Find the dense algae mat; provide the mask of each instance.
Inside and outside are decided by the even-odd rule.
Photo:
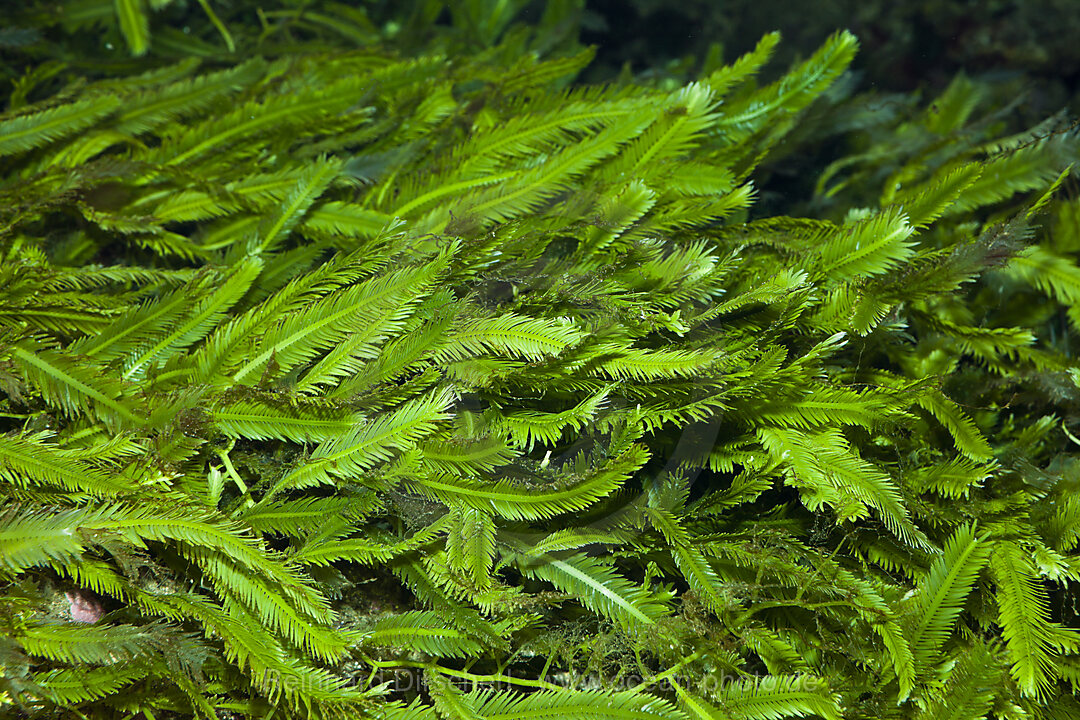
[[[1073,594],[1080,571],[1075,412],[1080,390],[1069,337],[1080,322],[1080,205],[1069,193],[1077,137],[1053,123],[1002,138],[980,114],[983,85],[960,76],[928,109],[882,116],[835,86],[857,50],[854,36],[841,32],[774,83],[756,80],[779,38],[767,35],[753,52],[686,83],[626,78],[602,88],[570,85],[592,51],[539,53],[560,23],[510,29],[461,15],[484,49],[420,54],[288,45],[238,62],[184,60],[40,91],[56,66],[29,69],[0,120],[0,578],[3,582],[0,708],[50,717],[709,718],[1068,718],[1080,714],[1072,693],[1080,672]],[[812,142],[814,123],[864,128],[868,145],[822,172],[820,188],[836,219],[755,216],[754,174]],[[135,52],[151,43],[139,4],[119,1],[121,28]],[[330,18],[344,38],[355,17]]]

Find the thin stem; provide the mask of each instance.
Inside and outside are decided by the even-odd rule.
[[[500,673],[488,674],[478,674],[465,671],[442,667],[433,662],[401,661],[378,661],[362,654],[363,661],[376,668],[387,668],[408,667],[435,671],[441,674],[469,680],[475,683],[504,683],[550,690],[566,690],[561,686],[541,680],[536,680],[525,678],[517,678]]]
[[[222,461],[228,474],[245,498],[244,503],[245,507],[250,507],[254,505],[254,501],[251,496],[249,489],[237,472],[231,461],[228,454],[233,448],[235,444],[235,440],[233,440],[227,449],[217,451],[218,456]]]
[[[686,657],[670,668],[642,682],[630,689],[630,692],[634,693],[639,692],[656,683],[661,682],[673,677],[677,672],[687,665],[699,659],[703,655],[699,650]]]

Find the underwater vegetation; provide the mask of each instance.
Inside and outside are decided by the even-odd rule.
[[[785,71],[768,65],[781,37],[767,33],[747,55],[706,58],[687,75],[625,73],[603,86],[576,82],[596,52],[578,43],[581,3],[504,1],[274,5],[85,0],[20,10],[0,36],[9,78],[0,135],[0,715],[54,718],[714,719],[1062,719],[1080,716],[1076,594],[1080,573],[1080,375],[1074,334],[1080,327],[1080,202],[1076,197],[1077,128],[1064,114],[1022,128],[994,83],[960,74],[934,99],[858,92],[846,73],[859,45],[843,30]]]

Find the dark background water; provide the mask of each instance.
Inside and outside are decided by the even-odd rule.
[[[711,43],[719,43],[727,61],[750,49],[764,33],[779,29],[784,37],[776,56],[780,68],[811,53],[834,31],[847,28],[858,36],[862,46],[854,65],[864,89],[905,92],[921,89],[934,96],[960,71],[1004,81],[1024,79],[1030,116],[1037,119],[1067,107],[1074,116],[1080,109],[1080,0],[821,0],[809,3],[792,0],[588,0],[584,8],[582,41],[598,45],[598,58],[590,71],[592,79],[602,79],[627,64],[637,73],[663,67],[688,57],[704,58]]]

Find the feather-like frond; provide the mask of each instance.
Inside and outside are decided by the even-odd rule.
[[[32,681],[40,690],[40,694],[56,704],[83,703],[111,695],[146,676],[148,670],[135,665],[120,667],[113,665],[107,667],[87,668],[83,667],[56,669],[34,674]]]
[[[85,493],[93,495],[113,495],[133,489],[132,485],[115,473],[111,473],[83,462],[80,458],[81,453],[46,442],[47,434],[18,436],[0,434],[0,480],[25,488],[53,486],[75,493]]]
[[[45,401],[72,416],[91,415],[112,426],[139,425],[144,421],[137,415],[137,407],[130,397],[134,390],[100,366],[96,367],[75,357],[59,351],[38,347],[26,343],[11,346],[10,351],[26,378]]]
[[[59,105],[53,108],[0,121],[0,155],[10,155],[36,148],[82,131],[111,114],[122,104],[117,96],[101,94],[68,104]]]
[[[912,620],[908,635],[914,659],[919,670],[924,672],[940,659],[939,654],[951,631],[976,580],[990,557],[992,546],[979,536],[974,526],[970,525],[959,528],[946,543],[943,554],[935,560],[928,573],[919,583],[912,601]]]
[[[726,597],[719,578],[704,555],[694,544],[690,536],[671,512],[658,508],[649,508],[648,513],[651,521],[663,534],[671,546],[671,551],[677,566],[689,584],[711,611],[720,616],[732,604],[731,599]]]
[[[639,631],[653,625],[669,612],[666,606],[648,591],[623,577],[597,559],[578,553],[564,558],[545,556],[540,563],[518,564],[519,569],[528,576],[547,581],[563,592],[576,599],[589,609],[602,615],[626,629]]]
[[[485,589],[492,585],[491,569],[496,557],[496,526],[493,514],[471,507],[457,507],[450,510],[450,528],[446,538],[447,561],[451,569],[466,578],[478,588]]]
[[[847,443],[838,432],[804,434],[793,429],[763,428],[758,430],[759,438],[772,455],[790,465],[794,484],[804,491],[804,501],[812,508],[824,503],[833,505],[842,517],[863,517],[868,506],[874,508],[890,531],[914,547],[924,548],[932,547],[924,533],[914,525],[898,490],[890,477],[862,459],[852,454]]]
[[[1050,599],[1027,552],[1017,542],[999,541],[990,557],[990,566],[999,588],[998,599],[998,617],[1012,664],[1010,673],[1026,696],[1041,697],[1049,693],[1055,677],[1054,664],[1054,625],[1050,618]]]
[[[355,476],[379,462],[385,462],[397,453],[412,448],[419,439],[433,433],[440,422],[452,418],[448,410],[458,399],[453,387],[447,386],[406,403],[394,411],[382,415],[372,421],[355,425],[350,432],[332,437],[320,444],[309,460],[287,474],[263,497],[265,502],[285,488],[308,487],[328,482],[331,476]]]
[[[86,510],[67,510],[59,512],[33,511],[22,510],[18,505],[12,505],[0,517],[0,565],[6,572],[15,572],[30,567],[47,565],[55,562],[62,563],[75,561],[86,546],[75,530],[91,513]]]
[[[825,680],[811,675],[780,675],[740,681],[729,684],[720,691],[720,702],[725,712],[747,720],[775,720],[779,718],[815,714],[827,720],[840,720],[842,713],[838,696],[831,692]]]
[[[379,647],[397,647],[422,652],[435,657],[466,657],[477,654],[481,649],[480,644],[461,631],[448,625],[435,611],[412,611],[384,617],[377,621],[372,629],[361,635],[361,644]]]
[[[628,478],[648,460],[648,453],[641,445],[632,445],[629,449],[592,469],[583,477],[570,479],[566,487],[556,489],[531,487],[504,480],[492,484],[451,477],[427,477],[410,480],[409,484],[419,492],[441,499],[449,504],[464,503],[478,510],[493,512],[505,518],[515,520],[534,520],[582,510],[601,498],[609,496],[625,483]]]
[[[833,236],[826,239],[821,248],[820,253],[822,271],[831,278],[838,280],[846,280],[864,275],[878,275],[895,269],[914,255],[913,244],[908,240],[915,231],[905,214],[899,209],[892,209],[846,223]]]
[[[575,718],[609,718],[613,720],[686,720],[685,716],[667,700],[632,692],[616,692],[601,690],[546,690],[525,694],[505,692],[501,693],[473,693],[470,697],[481,716],[493,720],[510,720],[514,718],[543,717],[552,720],[571,720]]]
[[[273,364],[279,374],[311,360],[320,352],[328,349],[347,339],[352,328],[374,321],[380,312],[390,308],[399,318],[408,311],[407,297],[414,299],[428,288],[442,268],[446,257],[424,267],[402,270],[361,283],[319,300],[304,309],[278,321],[275,326],[262,336],[249,353],[247,359],[232,376],[236,382],[251,381]]]
[[[979,462],[991,459],[992,453],[990,446],[975,424],[956,403],[937,390],[931,390],[916,396],[916,402],[935,417],[951,434],[957,450],[970,459]]]

